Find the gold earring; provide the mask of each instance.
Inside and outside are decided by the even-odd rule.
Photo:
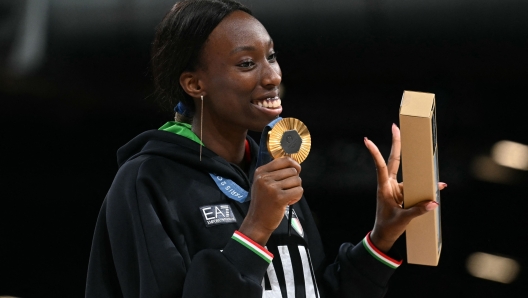
[[[202,134],[203,120],[203,95],[201,95],[201,117],[200,122],[201,120],[200,127],[200,139],[202,143],[201,145],[200,143],[200,162],[202,159],[202,154],[203,138]]]

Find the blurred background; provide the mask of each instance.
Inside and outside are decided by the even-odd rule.
[[[399,104],[404,90],[436,93],[440,176],[450,186],[442,192],[443,249],[438,267],[403,264],[393,277],[387,297],[525,297],[528,286],[527,234],[528,220],[528,128],[526,112],[528,69],[528,2],[520,0],[404,0],[243,0],[273,36],[283,74],[283,116],[300,118],[309,128],[312,135],[312,151],[303,166],[303,185],[325,241],[325,250],[330,260],[334,259],[340,243],[347,241],[358,242],[371,228],[374,221],[376,180],[373,162],[361,140],[365,135],[376,143],[386,157],[390,153],[391,123],[398,123]],[[171,107],[156,102],[149,66],[149,53],[155,26],[176,1],[172,0],[1,0],[0,5],[0,135],[1,139],[0,186],[0,294],[21,297],[83,297],[93,230],[99,209],[117,170],[115,151],[141,131],[157,128],[173,117]],[[396,246],[405,257],[404,236]]]

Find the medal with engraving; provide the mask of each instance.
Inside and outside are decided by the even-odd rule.
[[[273,126],[273,128],[268,132],[267,145],[267,149],[273,158],[279,158],[284,156],[288,156],[295,160],[300,164],[306,159],[310,151],[311,145],[311,136],[306,126],[299,120],[295,118],[283,118]]]
[[[268,151],[273,158],[279,158],[285,156],[292,158],[300,164],[306,159],[310,151],[311,145],[311,136],[305,124],[296,118],[284,118],[279,120],[268,133],[267,144]],[[294,219],[292,214],[293,208],[292,206],[288,206],[288,213],[286,216],[288,220],[288,235],[291,235],[291,227],[296,225],[297,223],[300,228],[300,223],[298,219]],[[302,227],[301,230],[296,231],[303,237]]]

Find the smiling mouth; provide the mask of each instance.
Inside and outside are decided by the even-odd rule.
[[[263,100],[253,100],[251,103],[260,107],[262,107],[270,109],[275,109],[280,107],[281,105],[281,99],[277,96],[271,98],[267,98]]]

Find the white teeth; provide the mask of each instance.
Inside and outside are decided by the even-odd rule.
[[[258,107],[273,108],[277,108],[281,106],[281,99],[277,96],[273,97],[267,98],[261,101],[255,101],[254,104],[260,106]]]

